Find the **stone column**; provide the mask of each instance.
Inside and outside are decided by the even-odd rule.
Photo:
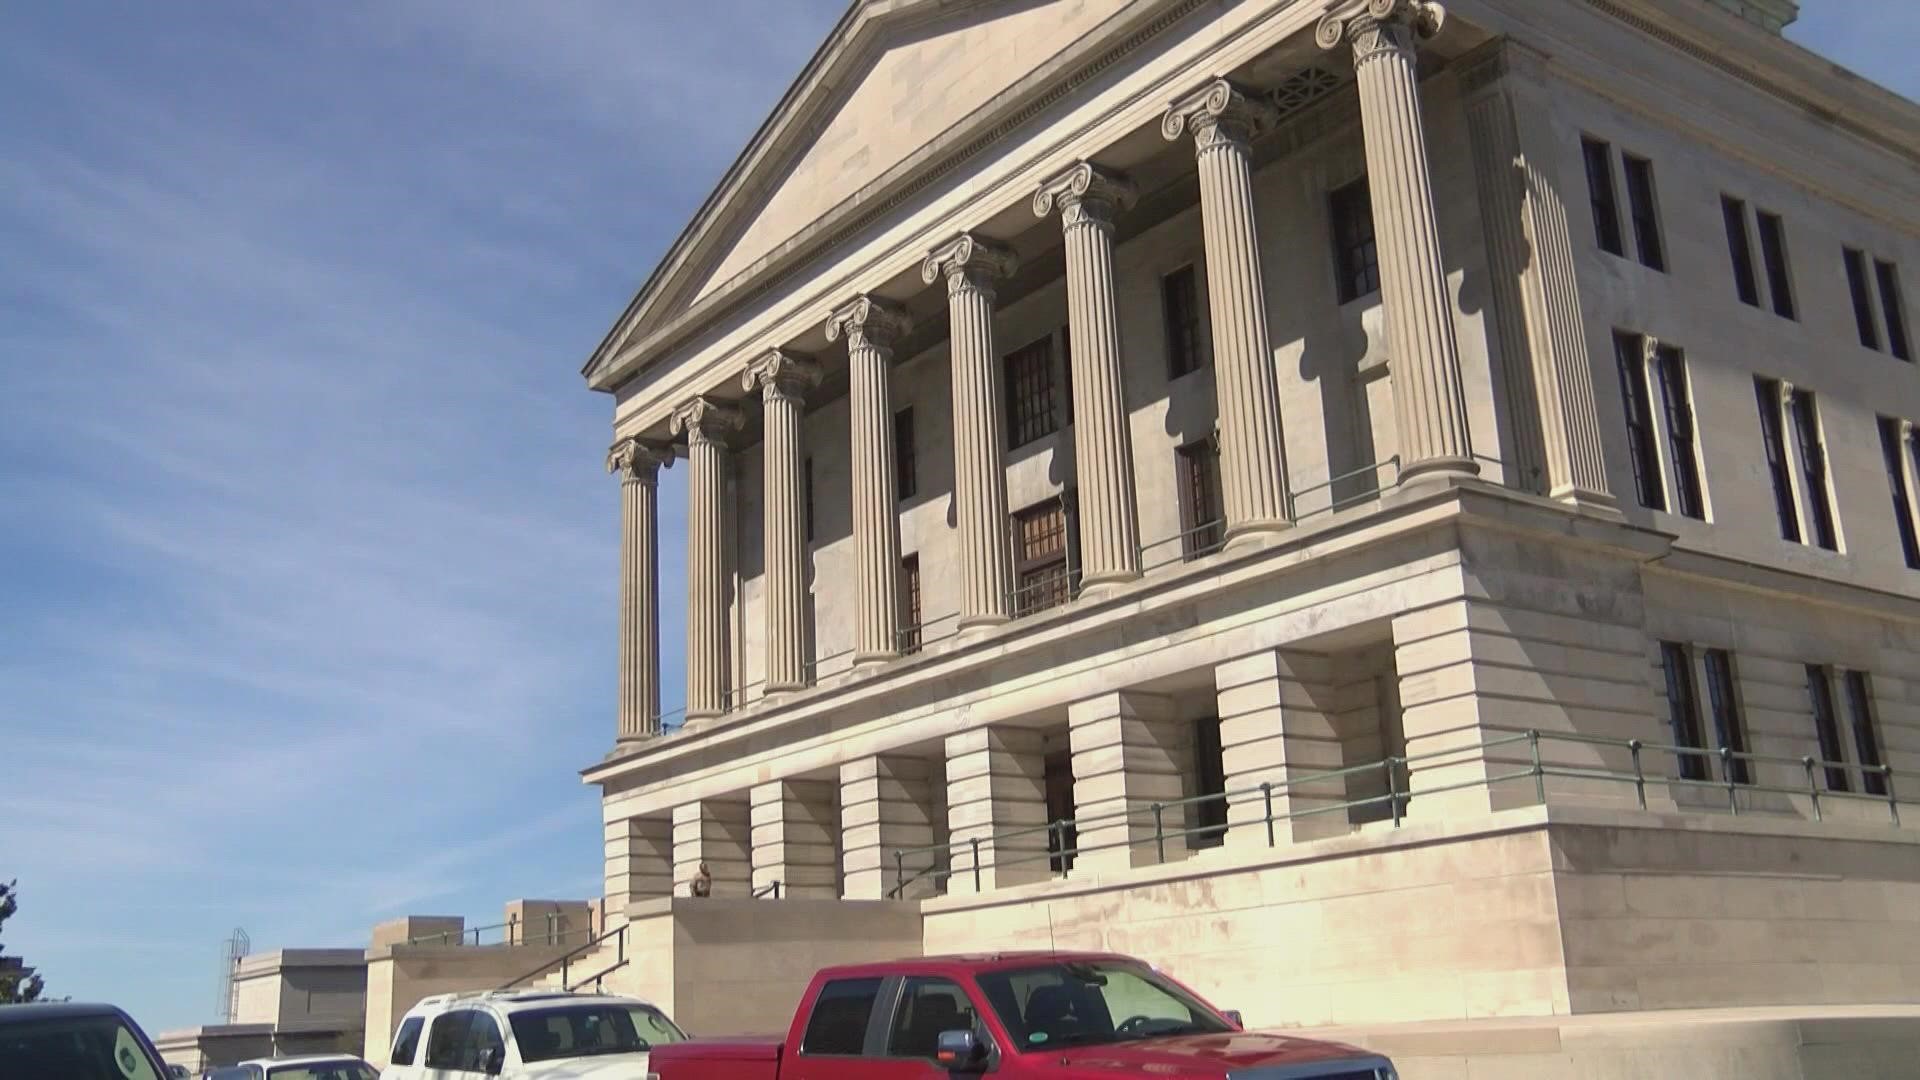
[[[1445,10],[1430,0],[1365,0],[1325,16],[1317,28],[1317,40],[1324,49],[1352,46],[1360,97],[1369,183],[1375,223],[1403,479],[1476,475],[1451,298],[1442,261],[1416,74],[1415,38],[1438,32]]]
[[[1080,551],[1083,588],[1089,590],[1139,577],[1141,563],[1129,412],[1126,403],[1113,262],[1114,214],[1134,203],[1136,189],[1124,178],[1082,161],[1043,183],[1033,201],[1035,214],[1045,217],[1059,207],[1064,232],[1075,427],[1076,474],[1080,503]]]
[[[671,450],[631,438],[616,443],[609,452],[608,469],[620,475],[622,516],[620,596],[619,713],[618,739],[624,741],[657,735],[660,731],[658,521],[658,469],[672,462]]]
[[[606,918],[610,924],[625,921],[627,909],[633,901],[673,895],[674,863],[672,818],[663,816],[623,819],[605,823],[605,884]]]
[[[1226,844],[1235,847],[1264,847],[1268,844],[1266,795],[1254,790],[1264,783],[1272,785],[1273,843],[1282,844],[1348,833],[1349,817],[1336,811],[1300,815],[1347,801],[1344,779],[1317,779],[1321,774],[1344,768],[1344,755],[1335,722],[1335,688],[1326,656],[1271,649],[1217,665],[1214,671],[1225,787],[1230,792],[1252,792],[1229,799]]]
[[[757,785],[751,789],[752,887],[756,892],[778,883],[780,897],[838,899],[840,892],[836,783],[820,780],[786,780]]]
[[[919,899],[937,894],[941,872],[949,865],[950,852],[929,850],[945,844],[947,832],[944,786],[938,763],[923,758],[903,755],[878,755],[848,761],[841,766],[840,791],[844,893],[846,899],[875,900],[886,898]],[[897,898],[892,895],[901,881],[902,865],[907,881]],[[895,852],[912,852],[905,860],[896,860]]]
[[[690,502],[687,545],[689,602],[685,648],[687,675],[686,717],[689,721],[718,715],[726,710],[728,691],[728,638],[724,518],[726,440],[742,423],[738,412],[707,397],[697,397],[676,409],[671,418],[672,429],[687,436],[690,467]]]
[[[1077,829],[1075,869],[1096,872],[1177,861],[1186,857],[1186,808],[1179,805],[1163,811],[1157,824],[1151,805],[1176,802],[1190,793],[1188,779],[1193,771],[1191,726],[1178,721],[1167,698],[1120,691],[1069,705],[1068,716]]]
[[[1048,822],[1041,734],[1027,729],[982,727],[946,737],[948,815],[952,874],[948,881],[948,894],[966,894],[1045,880],[1051,875],[1046,828]]]
[[[751,891],[751,827],[749,803],[743,797],[727,800],[703,800],[675,807],[673,811],[674,895],[687,896],[703,862],[712,877],[712,897],[744,897]]]
[[[1538,473],[1538,482],[1525,485],[1564,502],[1607,510],[1618,508],[1606,478],[1604,450],[1576,272],[1569,216],[1552,156],[1557,137],[1545,128],[1550,111],[1508,78],[1508,54],[1518,47],[1508,42],[1467,66],[1460,77],[1469,94],[1468,120],[1501,349],[1516,445],[1504,455],[1523,473]]]
[[[1012,576],[1004,459],[1000,366],[993,335],[993,281],[1012,272],[1017,260],[1006,247],[963,233],[930,253],[921,270],[928,285],[945,276],[949,298],[956,506],[962,573],[959,629],[964,630],[1006,622],[1010,615]]]
[[[765,569],[766,687],[768,693],[790,691],[806,686],[805,553],[801,424],[806,390],[818,384],[821,374],[816,364],[776,348],[753,361],[743,378],[744,387],[761,389],[764,408],[764,455],[763,540]]]
[[[1228,545],[1290,525],[1290,497],[1276,375],[1267,325],[1266,301],[1250,174],[1249,140],[1274,121],[1274,109],[1225,80],[1216,79],[1174,103],[1162,120],[1162,134],[1172,141],[1191,131],[1197,156],[1214,351],[1214,366],[1219,419],[1220,469]]]
[[[911,326],[905,311],[875,296],[859,295],[833,312],[825,324],[830,342],[846,337],[849,357],[852,497],[852,520],[856,556],[855,573],[858,598],[854,662],[856,666],[887,662],[900,654],[900,546],[892,430],[893,418],[888,372],[892,346]]]

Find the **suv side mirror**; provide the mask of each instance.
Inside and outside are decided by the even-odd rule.
[[[497,1076],[502,1072],[504,1053],[503,1047],[493,1046],[483,1050],[479,1062],[482,1072],[490,1076]]]
[[[936,1060],[938,1065],[952,1072],[979,1072],[984,1065],[986,1056],[985,1047],[970,1028],[943,1032],[938,1036],[936,1046]]]
[[[1240,1010],[1234,1009],[1222,1010],[1222,1014],[1237,1030],[1245,1030],[1245,1024],[1243,1016]]]

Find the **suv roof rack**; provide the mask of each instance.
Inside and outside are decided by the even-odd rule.
[[[492,999],[522,1001],[539,1000],[549,998],[569,998],[577,996],[569,991],[548,990],[527,988],[523,989],[492,989],[441,993],[422,997],[416,1004],[415,1008],[442,1005],[463,1001]]]

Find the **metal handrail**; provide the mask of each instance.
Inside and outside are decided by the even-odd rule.
[[[769,898],[777,900],[781,895],[781,882],[777,879],[771,881],[767,884],[751,891],[750,898],[756,899]]]
[[[480,947],[482,935],[488,931],[505,930],[501,944],[512,946],[528,944],[522,928],[524,924],[516,917],[498,923],[439,932],[408,938],[406,945],[468,945],[467,937],[472,936],[471,946]],[[544,912],[547,933],[545,940],[537,943],[557,942],[578,932],[570,930],[557,930],[562,913],[555,911]]]
[[[1138,549],[1143,572],[1171,564],[1178,561],[1190,561],[1223,549],[1226,542],[1226,519],[1221,517],[1176,533],[1168,537],[1142,544]],[[1148,552],[1175,543],[1182,545],[1179,556],[1157,561],[1148,561]],[[1190,538],[1209,533],[1217,533],[1217,539],[1188,551],[1184,542]]]
[[[563,989],[567,987],[571,961],[589,952],[611,938],[616,941],[616,968],[626,963],[625,946],[625,937],[628,924],[623,922],[619,926],[604,932],[561,956],[548,961],[501,985],[498,990],[507,990],[552,971],[557,965],[560,970]]]
[[[1289,520],[1298,521],[1302,516],[1298,508],[1299,499],[1303,496],[1330,489],[1346,481],[1370,474],[1376,474],[1389,467],[1394,469],[1396,478],[1392,484],[1377,484],[1373,490],[1343,499],[1330,499],[1326,507],[1309,511],[1307,516],[1336,511],[1350,505],[1371,500],[1398,485],[1402,459],[1396,454],[1383,461],[1364,466],[1330,477],[1324,482],[1288,492],[1286,501]]]
[[[1264,825],[1267,847],[1277,846],[1279,823],[1330,814],[1343,814],[1384,805],[1394,828],[1402,827],[1411,798],[1531,780],[1537,804],[1546,804],[1548,779],[1595,780],[1633,785],[1639,808],[1648,809],[1648,783],[1726,792],[1730,813],[1741,814],[1741,793],[1809,797],[1815,822],[1824,820],[1823,799],[1885,804],[1893,827],[1902,827],[1897,779],[1920,780],[1920,772],[1826,760],[1810,756],[1794,757],[1529,729],[1458,746],[1302,775],[1222,792],[1125,806],[1117,810],[978,835],[945,844],[893,849],[895,881],[887,896],[899,899],[910,886],[931,878],[937,885],[957,872],[971,872],[975,889],[980,889],[983,845],[992,845],[994,867],[1045,861],[1065,873],[1081,854],[1154,844],[1157,861],[1166,862],[1168,841],[1221,832],[1217,823],[1169,827],[1168,814],[1202,804],[1247,802],[1259,796],[1264,813],[1244,826]],[[1499,765],[1503,756],[1489,752],[1525,744],[1527,750],[1514,769],[1456,783],[1413,789],[1403,778],[1413,765],[1440,767],[1485,759]],[[1557,743],[1605,747],[1629,752],[1631,772],[1556,763],[1543,756],[1542,745]],[[1648,752],[1719,761],[1722,777],[1717,780],[1649,773],[1644,758]],[[1386,792],[1361,798],[1321,803],[1327,783],[1373,773],[1383,774]],[[1142,823],[1151,820],[1151,839],[1137,839],[1129,828],[1120,840],[1094,844],[1078,844],[1078,837],[1093,826]],[[1807,785],[1788,787],[1758,783],[1754,765],[1792,766],[1804,773]],[[1880,792],[1822,789],[1818,779],[1830,769],[1857,773],[1865,790],[1877,779]],[[1315,805],[1275,813],[1275,797],[1299,793],[1315,798]],[[1004,857],[1004,845],[1024,839],[1030,843]],[[1063,842],[1070,829],[1077,840],[1071,847]],[[1044,834],[1049,842],[1036,848],[1031,842]],[[956,866],[957,853],[968,854],[966,865]],[[908,866],[924,857],[928,865]]]

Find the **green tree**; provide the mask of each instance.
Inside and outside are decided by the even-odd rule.
[[[26,1003],[38,1000],[44,988],[42,979],[18,957],[7,957],[4,952],[4,946],[0,943],[0,1004]],[[11,881],[0,886],[0,929],[18,909],[17,882]]]

